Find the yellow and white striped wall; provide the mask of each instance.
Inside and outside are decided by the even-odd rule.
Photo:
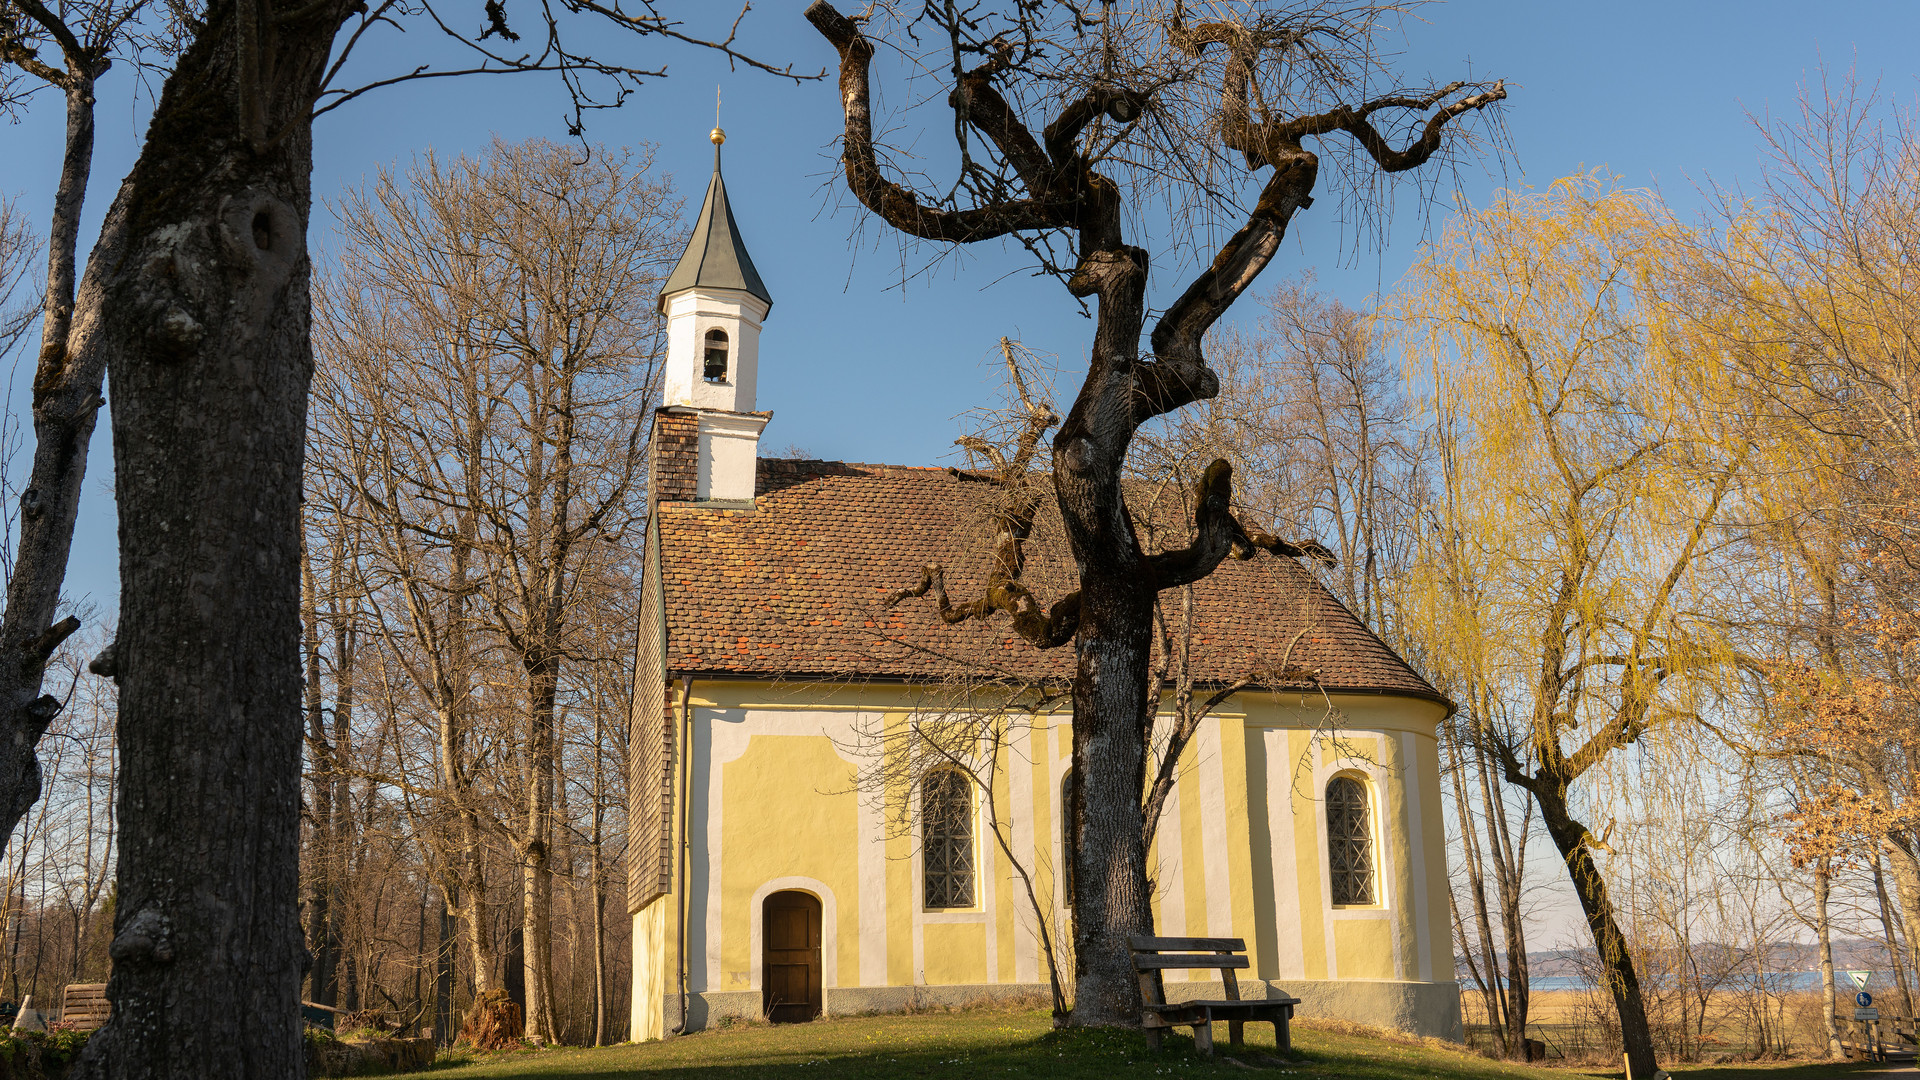
[[[788,888],[817,896],[822,908],[821,974],[826,1015],[1045,992],[1046,974],[1034,912],[1007,858],[979,820],[975,825],[976,902],[971,909],[925,910],[915,835],[886,821],[887,806],[913,803],[857,791],[859,732],[906,721],[919,693],[911,686],[809,687],[697,679],[690,686],[691,748],[676,764],[675,837],[684,837],[685,867],[675,865],[674,889],[634,913],[633,1039],[660,1038],[683,1023],[694,1031],[723,1016],[758,1016],[761,1010],[761,900]],[[1425,1035],[1459,1038],[1460,1017],[1446,901],[1448,878],[1435,731],[1443,706],[1423,699],[1362,695],[1242,694],[1204,723],[1192,743],[1149,856],[1158,934],[1245,938],[1252,967],[1241,993],[1298,996],[1301,1015],[1335,1016]],[[995,797],[1012,851],[1030,871],[1059,948],[1068,935],[1059,808],[1072,749],[1069,718],[1060,714],[1019,731],[995,776]],[[1331,902],[1323,794],[1330,779],[1345,774],[1363,781],[1372,804],[1376,904],[1338,907]],[[1182,984],[1172,972],[1170,996],[1217,995],[1204,980]]]

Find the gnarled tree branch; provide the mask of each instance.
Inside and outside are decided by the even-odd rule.
[[[996,203],[975,209],[951,211],[922,203],[916,193],[886,177],[877,160],[873,138],[869,73],[874,48],[854,21],[836,11],[826,0],[818,0],[806,10],[806,17],[835,48],[840,58],[839,84],[845,120],[842,156],[848,187],[864,206],[901,231],[922,239],[964,243],[994,238],[1018,231],[1061,227],[1058,213],[1033,197]],[[1011,131],[1001,133],[1011,139]]]

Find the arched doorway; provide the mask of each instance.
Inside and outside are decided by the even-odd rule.
[[[820,900],[807,892],[783,891],[770,894],[763,901],[762,946],[763,1013],[774,1023],[810,1021],[820,1015],[822,999],[821,954],[822,933]]]

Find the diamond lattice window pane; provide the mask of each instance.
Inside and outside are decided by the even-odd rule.
[[[1344,905],[1366,905],[1374,903],[1374,876],[1370,808],[1366,790],[1360,782],[1350,777],[1335,777],[1326,788],[1326,807],[1329,849],[1329,865],[1332,903]]]
[[[971,790],[967,778],[955,771],[943,770],[928,774],[923,780],[922,807],[924,904],[928,908],[970,907],[973,902],[973,848]]]

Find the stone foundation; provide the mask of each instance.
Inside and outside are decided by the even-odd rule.
[[[1342,1019],[1417,1035],[1459,1041],[1463,1036],[1457,984],[1359,980],[1269,982],[1250,978],[1238,980],[1241,996],[1248,999],[1294,996],[1302,1001],[1295,1011],[1296,1017]],[[1022,984],[964,984],[929,986],[835,987],[824,990],[823,1014],[829,1017],[1025,1001],[1046,1002],[1050,992],[1046,983]],[[688,996],[687,1031],[703,1030],[725,1019],[760,1019],[762,1002],[760,991],[702,992]],[[1169,1001],[1224,997],[1224,984],[1218,981],[1168,981],[1166,990]],[[681,1022],[678,994],[663,997],[664,1030],[670,1031]]]

